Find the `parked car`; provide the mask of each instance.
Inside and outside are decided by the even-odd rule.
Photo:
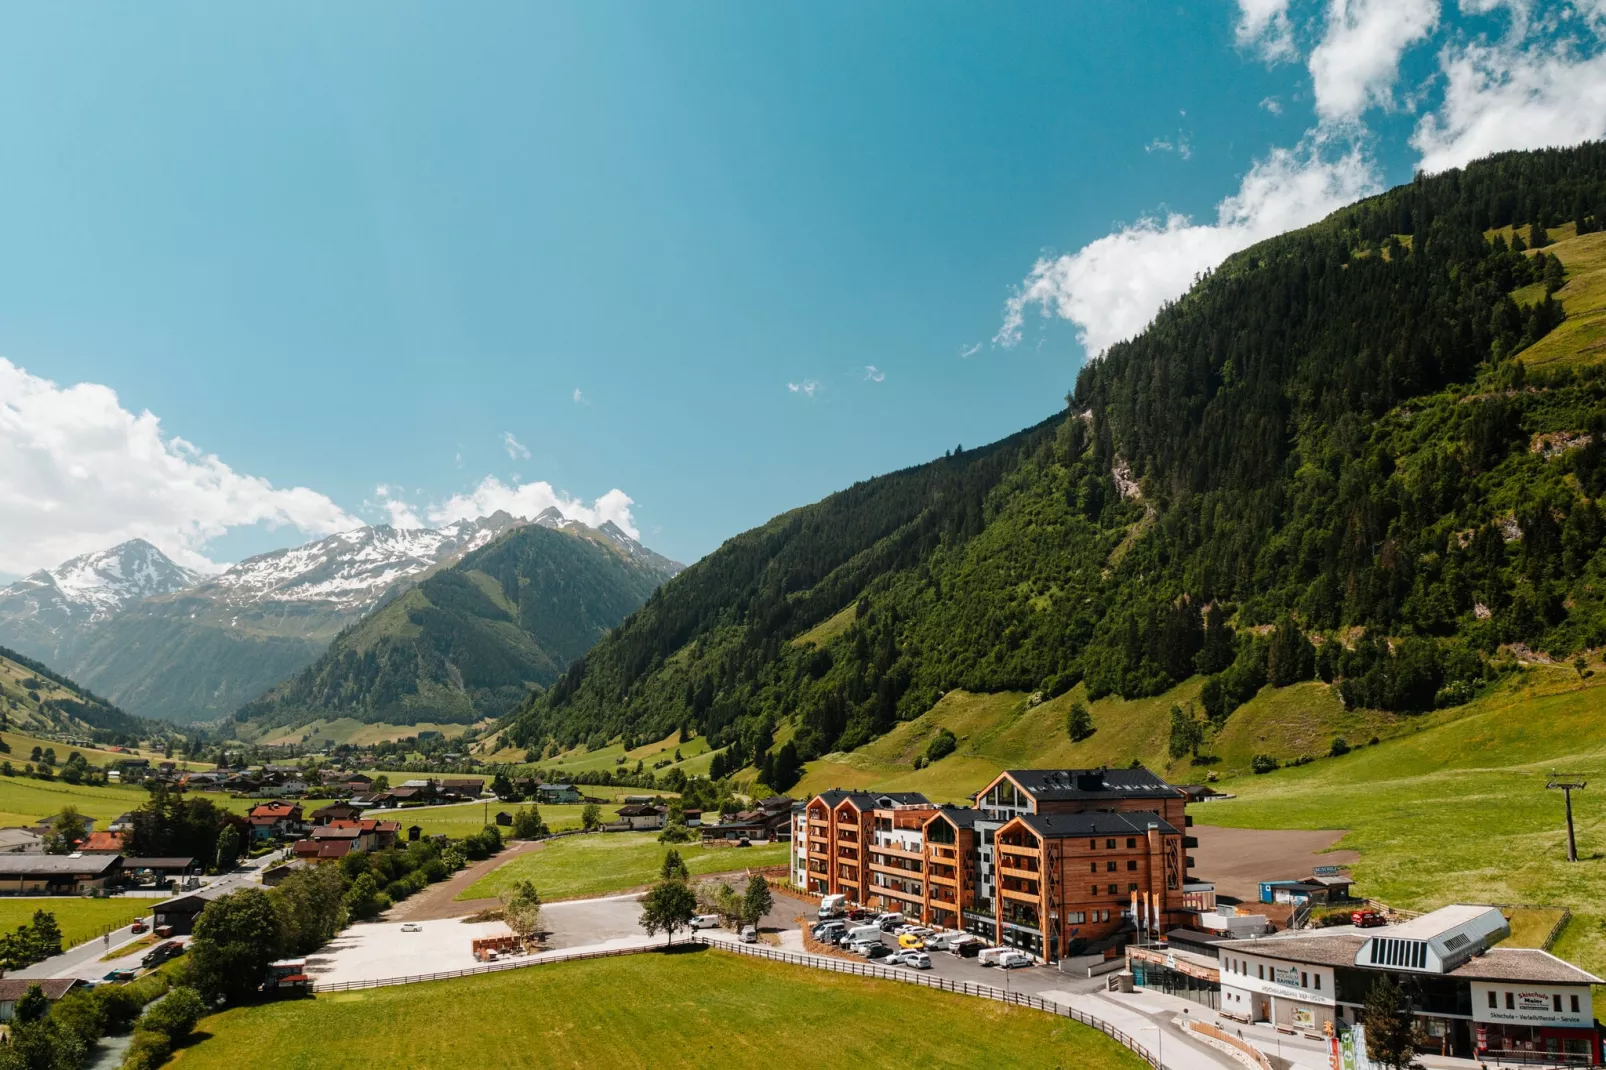
[[[816,926],[812,932],[814,939],[824,943],[834,943],[846,930],[845,923],[838,921],[833,921]]]
[[[142,920],[135,920],[130,927],[131,933],[136,934],[142,934],[146,932],[148,928],[147,924]]]
[[[930,969],[932,964],[929,956],[925,951],[910,949],[898,953],[888,958],[888,963],[901,965],[920,970]]]
[[[899,947],[906,950],[911,949],[922,949],[924,946],[924,938],[913,933],[906,932],[898,935],[898,943]]]
[[[1002,947],[987,947],[980,950],[976,956],[978,965],[989,967],[998,965],[999,957],[1010,949]]]
[[[711,928],[715,928],[719,926],[720,920],[719,916],[711,914],[694,915],[690,923],[690,929],[695,930]]]
[[[1383,915],[1374,910],[1357,910],[1350,914],[1351,922],[1354,926],[1362,928],[1385,926],[1387,922]]]
[[[997,956],[996,965],[1002,969],[1012,969],[1032,966],[1033,962],[1031,956],[1016,950],[1010,949]]]
[[[854,943],[869,942],[880,943],[881,931],[876,925],[863,925],[848,928],[839,943],[845,945]]]
[[[184,947],[176,941],[168,941],[154,947],[142,957],[142,966],[147,969],[152,969],[183,953]]]
[[[951,955],[962,958],[974,958],[978,956],[984,946],[980,940],[972,938],[963,941],[951,940],[948,949]]]
[[[857,945],[855,949],[863,948],[857,952],[872,961],[885,959],[893,954],[892,950],[880,942]]]
[[[739,935],[740,942],[747,943],[758,943],[758,936],[756,927],[750,925],[742,928]]]
[[[422,926],[416,923],[409,922],[402,925],[401,932],[406,933],[416,933],[422,931]]]
[[[855,907],[847,911],[846,916],[848,920],[855,921],[863,920],[873,916],[873,912],[866,908],[860,907]]]
[[[891,932],[896,930],[900,925],[904,924],[904,916],[900,913],[891,913],[883,915],[877,919],[877,923],[883,932]]]
[[[124,983],[134,980],[136,975],[134,971],[124,969],[122,970],[114,970],[107,973],[102,980],[107,982]]]
[[[832,894],[821,897],[818,915],[821,919],[826,919],[840,916],[845,910],[847,900],[845,895],[839,894]]]

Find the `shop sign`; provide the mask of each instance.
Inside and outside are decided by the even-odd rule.
[[[1300,987],[1300,971],[1296,968],[1292,967],[1285,969],[1274,967],[1272,969],[1272,977],[1275,983],[1296,988]]]
[[[1549,994],[1537,992],[1519,992],[1515,996],[1516,1008],[1522,1010],[1529,1010],[1548,1011],[1552,1009],[1552,1001]]]
[[[1358,1024],[1346,1031],[1340,1036],[1341,1048],[1341,1070],[1372,1070],[1372,1065],[1367,1055],[1364,1033],[1364,1025]]]
[[[1313,1009],[1306,1007],[1295,1007],[1292,1011],[1292,1023],[1296,1028],[1315,1029],[1315,1015]]]

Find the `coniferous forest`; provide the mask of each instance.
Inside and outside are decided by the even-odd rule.
[[[657,738],[678,727],[732,745],[715,774],[763,762],[783,722],[796,722],[782,766],[858,745],[926,710],[948,689],[1064,691],[1084,681],[1091,697],[1151,695],[1203,673],[1205,711],[1219,724],[1261,687],[1317,678],[1335,683],[1345,703],[1410,713],[1466,702],[1523,656],[1564,659],[1605,643],[1606,339],[1583,333],[1575,349],[1534,362],[1528,351],[1565,321],[1566,258],[1547,251],[1556,236],[1588,236],[1606,227],[1606,144],[1571,149],[1505,154],[1395,189],[1233,256],[1158,315],[1149,329],[1082,367],[1062,413],[1000,442],[864,482],[738,536],[667,584],[507,723],[511,741],[535,749]]]

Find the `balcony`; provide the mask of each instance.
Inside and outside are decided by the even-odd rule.
[[[1006,885],[998,889],[1000,899],[1029,903],[1034,905],[1039,902],[1040,895],[1036,889],[1029,890],[1022,888],[1013,888]]]
[[[915,860],[922,860],[923,856],[918,847],[911,847],[902,840],[876,836],[871,839],[871,846],[878,850],[882,850],[899,856]]]
[[[1042,877],[1037,869],[1024,869],[1006,865],[999,865],[996,870],[998,877],[1029,881],[1034,883]]]
[[[1007,868],[1025,872],[1036,873],[1040,871],[1040,865],[1036,856],[1000,851],[997,861],[1000,869]]]

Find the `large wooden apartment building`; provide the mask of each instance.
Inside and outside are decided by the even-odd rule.
[[[1051,961],[1119,932],[1135,896],[1167,927],[1181,921],[1193,839],[1186,835],[1185,795],[1144,768],[1122,769],[1005,771],[976,793],[972,807],[936,806],[919,793],[825,792],[809,800],[795,814],[795,883],[817,895],[840,894],[863,906],[899,911],[926,924],[960,928]]]

